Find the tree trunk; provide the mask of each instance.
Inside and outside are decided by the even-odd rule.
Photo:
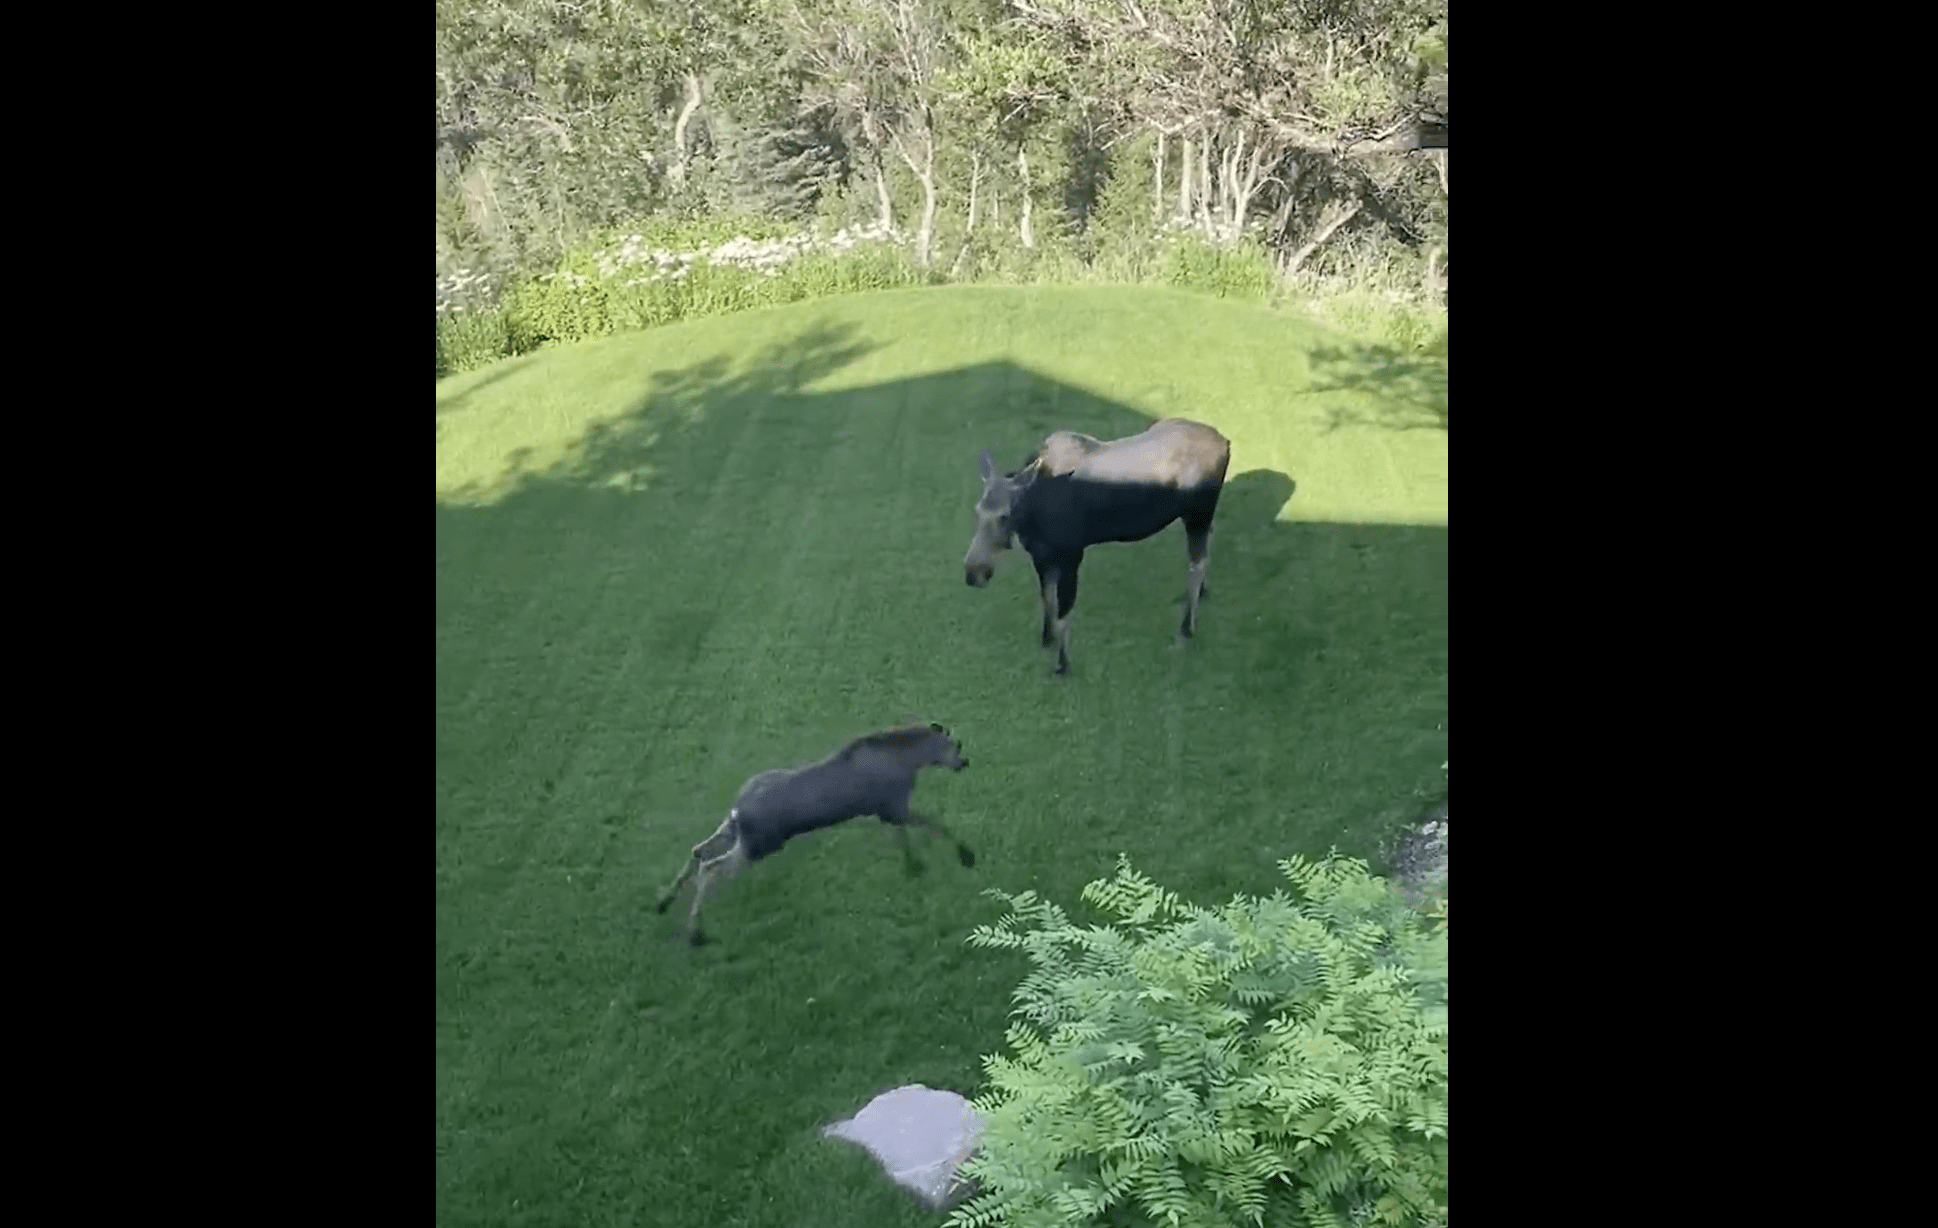
[[[1445,147],[1437,150],[1430,151],[1429,157],[1433,159],[1444,195],[1448,195],[1448,176],[1447,159],[1448,151]]]
[[[1248,160],[1242,156],[1233,159],[1233,194],[1231,204],[1231,213],[1234,238],[1242,236],[1252,202],[1259,188],[1265,164],[1265,145],[1254,143]]]
[[[1250,206],[1256,191],[1256,183],[1242,183],[1233,203],[1234,231],[1235,237],[1242,237]]]
[[[931,136],[928,145],[925,166],[919,177],[924,193],[924,210],[917,238],[917,258],[919,267],[926,269],[930,263],[933,225],[937,207],[937,194],[933,168],[934,156],[934,144]]]
[[[690,73],[685,76],[686,98],[676,121],[675,132],[676,157],[671,173],[674,184],[684,183],[689,158],[687,130],[692,117],[702,105],[702,93],[700,77],[695,73]]]
[[[1297,179],[1297,170],[1294,166],[1284,190],[1284,197],[1272,221],[1269,233],[1270,241],[1276,243],[1283,235],[1296,202],[1294,191]]]
[[[1317,234],[1290,257],[1284,271],[1288,277],[1297,273],[1304,260],[1310,256],[1333,233],[1358,213],[1362,204],[1356,200],[1349,208],[1329,222],[1321,226]]]
[[[918,266],[926,269],[930,262],[933,226],[937,205],[937,196],[934,169],[935,139],[933,129],[925,116],[922,122],[924,153],[923,161],[918,164],[903,141],[900,132],[890,131],[891,140],[897,153],[916,177],[924,192],[923,211],[916,238],[916,258]]]
[[[1191,189],[1194,169],[1193,154],[1193,143],[1189,135],[1182,137],[1181,154],[1181,170],[1178,201],[1178,217],[1188,223],[1192,217],[1192,194]]]
[[[1209,236],[1212,228],[1211,195],[1213,185],[1210,172],[1210,155],[1211,139],[1208,134],[1199,140],[1197,149],[1198,155],[1198,164],[1195,170],[1197,178],[1194,195],[1195,220],[1201,232]]]
[[[893,225],[892,204],[885,179],[886,167],[878,147],[874,152],[875,183],[878,195],[879,215],[878,219],[880,227],[884,232],[892,231]]]
[[[1032,199],[1026,151],[1019,147],[1019,166],[1022,182],[1022,196],[1019,235],[1024,249],[1034,249],[1034,239],[1032,225]]]
[[[1236,179],[1235,156],[1238,152],[1243,139],[1242,130],[1235,143],[1228,143],[1221,149],[1218,167],[1218,179],[1219,189],[1216,216],[1221,225],[1229,224],[1229,210],[1235,194]]]
[[[1430,248],[1426,270],[1426,292],[1430,303],[1438,304],[1443,288],[1443,281],[1438,271],[1438,263],[1440,252],[1439,244],[1435,244]]]
[[[1165,155],[1166,134],[1160,129],[1157,135],[1157,142],[1153,158],[1154,172],[1154,206],[1153,217],[1154,223],[1161,224],[1163,219]]]
[[[979,153],[972,151],[972,173],[967,222],[964,239],[950,270],[951,280],[957,277],[969,252],[978,216],[978,193],[982,170]]]
[[[1243,153],[1244,131],[1241,127],[1235,143],[1224,150],[1220,160],[1220,220],[1227,230],[1226,239],[1235,238],[1239,219],[1238,206],[1239,187],[1238,183],[1239,165]]]

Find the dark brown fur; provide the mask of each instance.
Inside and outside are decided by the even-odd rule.
[[[975,855],[936,820],[908,809],[918,770],[936,765],[962,771],[969,763],[948,731],[938,724],[891,727],[862,735],[813,765],[762,772],[745,781],[727,818],[711,836],[694,847],[685,867],[657,901],[657,911],[664,913],[687,879],[698,872],[700,877],[689,918],[689,938],[696,946],[705,940],[698,921],[702,899],[716,877],[733,877],[747,864],[773,854],[790,838],[861,816],[874,815],[894,828],[911,873],[921,871],[908,840],[906,826],[912,823],[951,840],[963,866],[974,866]]]
[[[1058,646],[1058,675],[1069,670],[1068,633],[1082,555],[1091,544],[1140,541],[1182,519],[1189,562],[1186,607],[1179,635],[1193,637],[1206,574],[1212,523],[1230,462],[1230,442],[1210,426],[1170,417],[1133,436],[1106,442],[1074,432],[1058,431],[1049,436],[1029,461],[1008,475],[997,474],[989,451],[979,459],[984,488],[976,506],[977,527],[964,562],[966,584],[981,588],[991,579],[997,558],[1019,541],[1035,563],[1043,604],[1042,643]]]

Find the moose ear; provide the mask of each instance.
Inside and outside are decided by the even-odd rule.
[[[930,722],[930,728],[935,731],[946,735],[948,731],[941,723]]]
[[[981,475],[985,483],[989,482],[995,475],[995,467],[993,463],[993,449],[985,449],[979,459],[979,467]]]

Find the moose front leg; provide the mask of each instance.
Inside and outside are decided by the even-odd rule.
[[[1068,674],[1070,664],[1068,655],[1069,621],[1077,594],[1079,558],[1065,563],[1057,568],[1057,576],[1055,632],[1058,651],[1058,662],[1054,672],[1058,675]]]
[[[916,854],[912,846],[905,820],[898,822],[892,820],[890,824],[893,829],[904,860],[904,868],[911,877],[922,875],[926,867]]]
[[[975,854],[950,831],[934,818],[911,811],[909,821],[923,827],[927,830],[946,839],[955,846],[960,863],[966,867],[973,867],[976,863]]]
[[[738,834],[735,828],[738,810],[733,810],[711,836],[692,847],[687,861],[672,884],[666,888],[656,903],[656,911],[663,914],[684,885],[706,862],[717,859],[724,854],[734,850],[738,844]]]
[[[1056,568],[1039,560],[1035,564],[1038,576],[1042,608],[1041,636],[1040,641],[1042,647],[1050,647],[1055,641],[1055,630],[1058,580]]]

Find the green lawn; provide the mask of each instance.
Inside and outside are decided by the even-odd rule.
[[[437,385],[437,1217],[440,1225],[933,1226],[940,1218],[881,1177],[864,1151],[817,1137],[817,1128],[903,1082],[980,1092],[980,1054],[998,1051],[1022,959],[968,949],[962,938],[1002,912],[981,888],[1035,889],[1085,917],[1076,893],[1124,852],[1163,885],[1206,903],[1283,886],[1274,859],[1333,846],[1362,857],[1443,778],[1447,687],[1445,364],[1396,355],[1249,305],[1151,289],[954,287],[845,297],[625,335],[511,360]],[[1183,530],[1089,552],[1071,627],[1072,676],[1052,679],[1028,559],[1019,553],[984,592],[962,583],[981,447],[1013,465],[1053,428],[1122,436],[1170,413],[1211,422],[1235,442],[1196,641],[1174,645],[1185,585]],[[869,819],[797,840],[708,899],[709,947],[678,941],[687,896],[662,918],[652,902],[753,772],[818,758],[857,732],[913,718],[949,724],[973,763],[965,773],[925,774],[915,798],[978,852],[974,870],[917,836],[929,870],[909,879],[886,829]]]

